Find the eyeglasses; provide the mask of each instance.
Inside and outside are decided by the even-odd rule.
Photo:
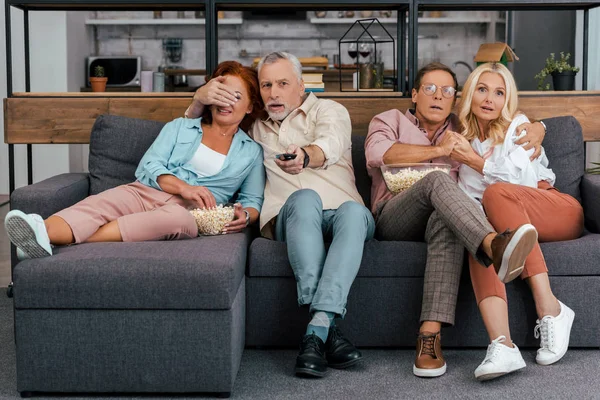
[[[456,92],[456,89],[452,86],[442,86],[441,88],[440,86],[441,92],[443,97],[448,98],[453,98]],[[438,86],[434,84],[423,84],[421,87],[423,88],[423,92],[427,95],[429,96],[433,96],[437,91],[438,90]]]

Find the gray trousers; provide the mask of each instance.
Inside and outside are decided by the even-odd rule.
[[[457,296],[465,248],[483,263],[482,254],[479,248],[484,238],[490,233],[495,232],[480,207],[459,188],[449,175],[443,172],[431,172],[411,187],[382,204],[378,205],[376,216],[376,237],[381,240],[416,241],[426,240],[427,246],[427,262],[425,268],[422,310],[420,321],[436,321],[451,325],[454,324]]]

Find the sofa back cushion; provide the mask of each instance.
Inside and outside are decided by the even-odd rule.
[[[364,136],[352,135],[352,158],[356,182],[356,186],[366,205],[370,210],[371,186],[371,181],[366,168],[366,160],[364,148],[364,145],[366,137]]]
[[[153,142],[165,124],[161,122],[109,115],[102,115],[97,118],[91,131],[89,163],[90,183],[90,195],[98,194],[103,191],[117,186],[135,181],[135,171],[142,157]]]
[[[569,116],[557,117],[543,120],[547,127],[547,133],[543,142],[543,146],[549,160],[549,166],[556,175],[556,181],[555,186],[562,192],[572,196],[581,202],[580,187],[581,180],[584,174],[584,144],[581,126],[575,117]]]

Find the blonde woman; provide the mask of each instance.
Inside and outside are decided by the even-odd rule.
[[[509,70],[501,64],[487,63],[475,69],[465,83],[459,110],[459,119],[463,128],[462,134],[452,133],[459,141],[450,156],[463,164],[459,169],[459,185],[469,196],[482,205],[491,224],[499,232],[513,226],[530,222],[538,231],[538,241],[558,241],[576,239],[583,232],[583,209],[576,199],[553,188],[556,176],[548,166],[548,160],[543,149],[540,157],[531,160],[532,152],[514,143],[519,137],[516,132],[516,126],[528,121],[527,117],[517,111],[518,101],[516,84]],[[494,268],[485,268],[471,256],[469,260],[471,278],[479,308],[491,342],[484,360],[475,371],[476,379],[487,380],[524,368],[525,363],[516,345],[512,343],[509,330],[507,299],[504,284],[520,275],[531,288],[538,318],[534,331],[535,337],[541,337],[541,343],[536,358],[538,364],[549,365],[561,359],[567,351],[574,312],[554,296],[550,286],[546,264],[537,242],[523,266],[508,275],[504,283],[499,280]],[[553,214],[553,219],[544,217]]]

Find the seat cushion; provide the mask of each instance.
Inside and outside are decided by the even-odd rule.
[[[586,231],[583,236],[575,240],[555,242],[541,243],[540,246],[549,271],[549,276],[600,276],[600,270],[597,260],[600,260],[600,234],[591,233]]]
[[[366,277],[422,277],[426,258],[426,244],[422,242],[399,242],[371,240],[366,242],[361,267],[357,276]],[[251,244],[249,254],[249,264],[248,277],[294,277],[288,261],[287,248],[285,243],[258,237]]]
[[[22,261],[14,269],[15,304],[16,308],[121,309],[230,309],[244,275],[249,237],[247,233],[197,238],[188,240],[127,243],[97,243],[73,245],[57,249],[54,256]]]
[[[165,124],[161,122],[109,115],[101,115],[96,120],[92,129],[90,139],[89,171],[90,175],[90,194],[97,194],[103,191],[117,186],[135,181],[135,171],[142,157],[158,135]]]
[[[358,273],[358,277],[423,277],[426,263],[426,244],[421,242],[397,241],[385,241],[369,240],[365,245],[361,267]],[[541,247],[551,276],[583,276],[587,275],[600,276],[600,271],[596,260],[600,259],[600,234],[587,233],[577,240],[548,243],[542,243]],[[294,277],[288,261],[286,243],[261,238],[253,240],[250,248],[248,277]]]

